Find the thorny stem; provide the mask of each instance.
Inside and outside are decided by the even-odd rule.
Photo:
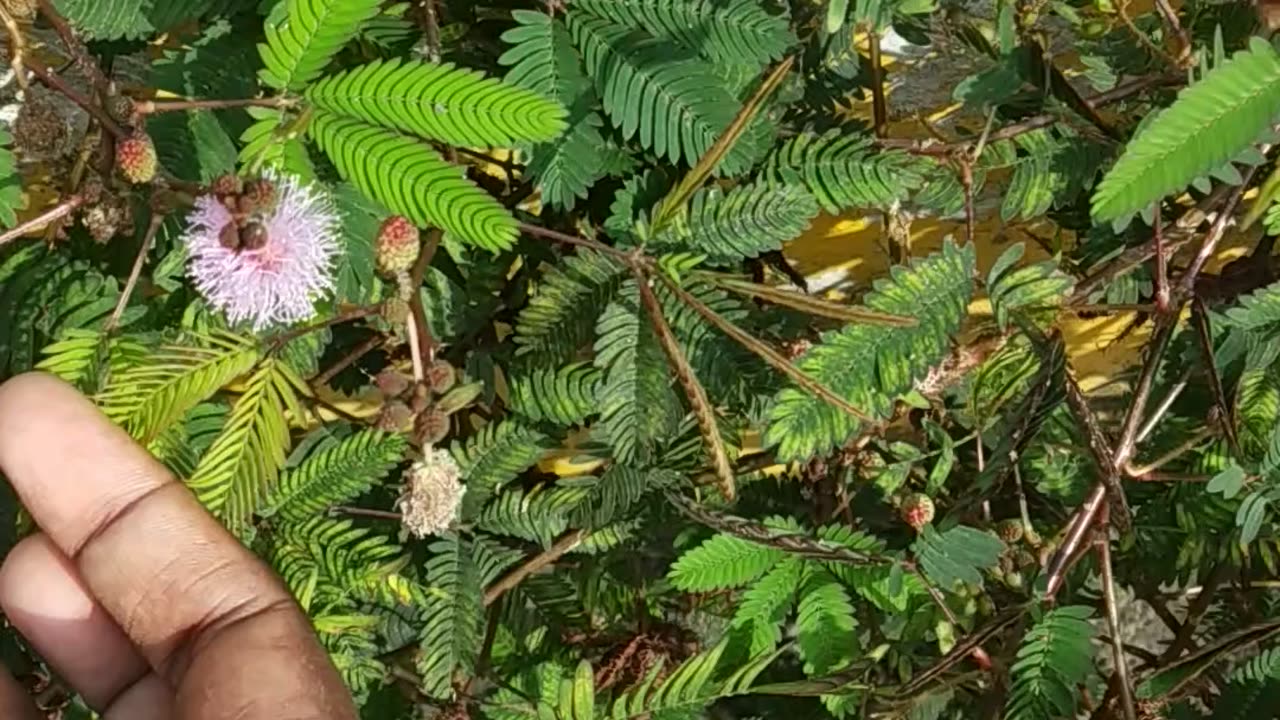
[[[1137,716],[1119,618],[1119,613],[1112,568],[1110,544],[1109,538],[1100,532],[1097,543],[1107,623],[1112,646],[1115,669],[1121,704],[1126,720],[1137,720]],[[1105,507],[1102,511],[1102,525],[1105,527],[1108,512]]]
[[[504,594],[514,588],[529,576],[551,565],[578,546],[587,535],[587,531],[582,528],[566,533],[549,548],[535,556],[530,558],[494,583],[484,594],[484,607],[490,606]]]
[[[1045,595],[1046,601],[1051,601],[1059,590],[1084,538],[1089,531],[1097,514],[1103,506],[1106,496],[1106,488],[1104,484],[1098,483],[1082,506],[1070,521],[1062,544],[1047,568],[1047,580]]]
[[[637,261],[633,256],[625,252],[591,239],[570,235],[553,230],[526,223],[520,223],[518,227],[522,233],[571,245],[588,248],[612,257],[630,267]]]
[[[1199,252],[1180,281],[1179,290],[1185,294],[1193,290],[1197,278],[1208,260],[1214,255],[1217,245],[1225,234],[1243,195],[1257,170],[1256,166],[1248,168],[1243,174],[1243,180],[1232,192],[1205,238]]]
[[[336,325],[372,316],[380,313],[383,308],[379,305],[372,306],[359,306],[345,310],[329,318],[285,332],[274,339],[269,348],[268,355],[277,352],[290,342],[311,333]]]
[[[420,0],[420,5],[423,29],[426,37],[426,47],[428,59],[434,63],[439,63],[441,59],[439,24],[435,0]]]
[[[374,335],[358,345],[327,369],[313,379],[312,384],[316,386],[322,386],[327,384],[342,371],[353,365],[365,355],[387,343],[386,338],[380,335]]]
[[[1214,436],[1217,432],[1216,428],[1206,427],[1194,433],[1190,438],[1146,465],[1135,467],[1126,464],[1125,474],[1131,477],[1146,476],[1170,463],[1196,447],[1205,440]]]
[[[1156,408],[1148,420],[1143,426],[1137,435],[1136,442],[1140,443],[1144,442],[1173,404],[1189,384],[1190,378],[1194,372],[1194,368],[1188,368],[1166,396]]]
[[[422,301],[420,289],[424,280],[426,271],[435,256],[441,240],[442,230],[432,229],[428,233],[410,274],[409,288],[411,295],[409,302],[413,322],[416,326],[420,356],[427,365],[434,362],[436,349],[434,340],[427,319]]]
[[[1222,561],[1216,565],[1205,582],[1202,590],[1191,605],[1178,633],[1162,655],[1160,659],[1163,664],[1178,658],[1183,651],[1191,645],[1193,638],[1194,630],[1200,619],[1209,610],[1215,591],[1230,569],[1229,562]]]
[[[1127,464],[1135,449],[1137,433],[1148,402],[1157,372],[1174,332],[1178,310],[1170,313],[1158,316],[1157,324],[1146,360],[1143,367],[1125,418],[1121,437],[1113,454],[1113,461],[1118,468]]]
[[[31,72],[45,84],[63,95],[87,112],[91,116],[114,138],[118,140],[125,138],[127,133],[97,104],[90,100],[66,83],[60,76],[34,57],[29,57],[26,63]]]
[[[1080,303],[1104,284],[1126,275],[1146,263],[1154,254],[1154,240],[1143,245],[1129,249],[1078,283],[1075,290],[1068,298],[1067,305]],[[1166,255],[1171,256],[1191,241],[1191,237],[1187,234],[1203,222],[1209,209],[1224,201],[1233,190],[1232,186],[1220,185],[1175,221],[1167,224],[1163,231],[1165,235]],[[1167,234],[1176,230],[1180,236],[1176,239],[1170,240]]]
[[[38,0],[38,8],[61,39],[74,60],[89,77],[98,93],[105,95],[108,90],[108,83],[98,64],[89,55],[84,45],[77,37],[67,21],[58,11],[50,0]]]
[[[705,450],[716,472],[718,488],[728,502],[736,498],[735,477],[719,431],[715,414],[707,395],[664,316],[661,306],[649,282],[639,268],[633,266],[632,271],[636,279],[642,304],[646,310],[653,330],[688,400],[704,440]]]
[[[1154,204],[1153,227],[1153,239],[1155,259],[1155,305],[1158,312],[1167,313],[1170,309],[1171,296],[1168,281],[1166,252],[1164,248],[1161,218],[1161,207],[1159,202]]]
[[[1186,79],[1177,75],[1157,75],[1143,77],[1121,84],[1109,91],[1091,96],[1084,101],[1095,108],[1121,101],[1155,87],[1184,83]],[[922,141],[897,138],[883,138],[876,141],[879,146],[901,149],[911,153],[929,155],[948,155],[954,151],[974,145],[972,140],[950,145],[931,140]],[[1029,132],[1051,126],[1061,120],[1061,115],[1047,113],[1034,116],[992,132],[987,142],[1007,140]]]
[[[780,532],[775,528],[742,518],[712,511],[677,493],[667,493],[667,499],[681,514],[693,521],[724,533],[758,544],[774,547],[803,558],[858,566],[895,564],[895,560],[882,556],[870,555],[842,546],[824,542],[804,534],[789,534]]]
[[[1197,297],[1192,299],[1192,318],[1196,331],[1196,336],[1214,396],[1219,416],[1218,420],[1232,452],[1237,458],[1242,457],[1235,426],[1231,419],[1231,408],[1218,371],[1217,371],[1207,308],[1201,298]]]
[[[402,521],[402,514],[395,512],[347,506],[334,506],[328,509],[331,515],[342,515],[352,517],[360,517],[374,519],[387,520],[398,522]]]
[[[662,273],[656,274],[677,297],[683,303],[691,308],[707,321],[777,370],[790,378],[803,388],[861,421],[867,423],[874,422],[872,418],[818,381],[798,368],[778,352],[722,317]]]
[[[79,195],[72,195],[44,213],[0,234],[0,247],[34,230],[38,230],[67,216],[84,203],[84,198]]]
[[[1164,49],[1152,41],[1150,37],[1138,28],[1128,13],[1128,2],[1121,2],[1116,7],[1117,14],[1130,33],[1153,55],[1176,67],[1180,66],[1178,60]]]
[[[28,84],[24,67],[24,56],[26,48],[25,39],[17,23],[9,12],[4,6],[0,5],[0,18],[9,37],[11,57],[10,64],[14,72],[14,77],[20,89],[25,92],[28,88]]]
[[[1115,462],[1111,448],[1107,446],[1108,441],[1075,378],[1068,372],[1066,379],[1066,397],[1069,408],[1084,432],[1089,450],[1099,470],[1101,483],[1105,486],[1107,496],[1114,511],[1112,521],[1122,533],[1127,533],[1131,527],[1131,517],[1121,480],[1121,470],[1122,464]]]
[[[1191,67],[1191,42],[1187,32],[1181,23],[1174,8],[1170,5],[1169,0],[1154,0],[1155,7],[1164,22],[1170,29],[1176,41],[1176,52],[1173,62],[1180,68]]]
[[[1111,458],[1115,470],[1120,470],[1126,465],[1133,453],[1138,426],[1149,397],[1156,372],[1170,341],[1178,312],[1157,315],[1157,325],[1151,345],[1125,419],[1122,436]],[[1049,566],[1045,597],[1051,600],[1061,587],[1067,571],[1078,555],[1077,550],[1091,528],[1107,496],[1106,485],[1100,482],[1072,519],[1062,545]]]
[[[187,100],[164,100],[160,101],[152,100],[137,102],[134,106],[139,113],[144,115],[178,111],[199,110],[209,110],[251,107],[262,107],[273,108],[284,107],[293,103],[290,99],[279,97],[262,98]]]
[[[911,567],[912,571],[922,583],[935,603],[940,609],[951,625],[957,628],[961,627],[956,616],[950,607],[946,604],[945,599],[941,593],[928,579],[925,574],[917,567]],[[990,657],[980,644],[972,649],[969,654],[983,670],[990,670],[992,666]]]
[[[148,254],[156,236],[165,219],[164,215],[157,213],[153,213],[125,286],[110,317],[103,326],[103,334],[109,334],[115,329],[122,317],[139,278]]]
[[[873,29],[869,34],[869,61],[870,65],[873,113],[873,132],[876,137],[883,137],[887,127],[887,106],[884,88],[884,70],[882,62],[880,35]]]

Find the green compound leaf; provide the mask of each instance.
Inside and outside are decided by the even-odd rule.
[[[356,35],[362,24],[380,12],[381,0],[286,0],[283,14],[274,11],[265,25],[266,42],[258,46],[265,66],[259,75],[267,86],[282,90],[299,90],[319,76],[334,55]]]
[[[566,113],[563,108],[535,93],[485,76],[478,72],[452,66],[394,59],[363,65],[323,79],[310,87],[306,95],[318,108],[381,126],[456,145],[509,146],[519,142],[536,142],[553,140],[564,130]]]
[[[512,247],[518,234],[516,220],[501,204],[465,177],[461,168],[447,162],[433,149],[421,141],[353,119],[318,110],[309,126],[310,135],[333,162],[341,175],[365,193],[394,211],[407,217],[417,225],[438,227],[482,249],[497,251]]]
[[[1259,138],[1280,113],[1280,54],[1264,40],[1254,36],[1247,48],[1212,70],[1200,81],[1181,91],[1175,103],[1160,113],[1127,147],[1124,154],[1099,185],[1092,202],[1092,216],[1098,220],[1119,220],[1142,210],[1169,194],[1180,191],[1197,178],[1222,166]]]

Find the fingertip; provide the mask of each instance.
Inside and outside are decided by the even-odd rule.
[[[14,626],[43,657],[95,707],[104,707],[124,689],[148,673],[148,667],[116,623],[93,597],[70,562],[44,534],[27,537],[13,548],[0,567],[0,606]]]
[[[27,406],[33,399],[46,398],[51,394],[61,393],[68,385],[57,377],[43,372],[34,371],[15,376],[0,385],[0,419],[7,417],[22,407]]]
[[[52,375],[36,372],[17,376],[0,386],[0,467],[37,523],[70,558],[75,556],[85,541],[128,505],[172,479],[170,473],[75,388]]]

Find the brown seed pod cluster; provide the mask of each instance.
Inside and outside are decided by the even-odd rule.
[[[412,378],[393,368],[384,369],[374,377],[374,384],[384,399],[384,404],[376,422],[377,427],[386,431],[399,432],[411,430],[414,442],[423,447],[433,446],[446,438],[451,428],[451,408],[440,404],[437,400],[457,385],[458,371],[446,361],[438,359],[426,368],[422,384],[414,383]]]
[[[233,175],[224,175],[211,183],[210,190],[224,207],[229,211],[233,219],[221,232],[220,241],[223,246],[236,252],[260,250],[271,240],[263,218],[274,208],[277,198],[275,186],[265,178],[245,180]]]

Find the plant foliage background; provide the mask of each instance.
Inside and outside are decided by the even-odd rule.
[[[1263,13],[1236,1],[1132,6],[1105,0],[574,0],[401,3],[378,0],[4,0],[7,52],[0,217],[0,378],[39,368],[77,384],[286,579],[368,718],[1005,718],[1273,716],[1280,693],[1276,576],[1280,545],[1280,283],[1270,253],[1280,222],[1273,128],[1280,117],[1280,59]],[[267,171],[312,185],[340,217],[335,284],[307,322],[255,331],[213,309],[186,272],[188,209],[230,173],[252,180]],[[415,466],[445,450],[466,491],[448,529],[418,538],[402,523]],[[92,716],[7,629],[0,656],[44,698],[51,718]],[[1080,366],[1096,320],[1118,323],[1132,354],[1100,379]],[[380,273],[379,227],[394,215],[421,229],[412,269]],[[132,184],[115,151],[137,130],[150,138],[160,170]],[[18,506],[3,496],[0,551],[32,529]],[[801,247],[854,261],[857,272],[805,272]],[[821,234],[840,218],[857,218],[868,232]]]

